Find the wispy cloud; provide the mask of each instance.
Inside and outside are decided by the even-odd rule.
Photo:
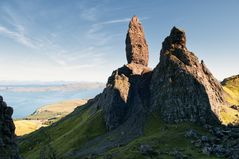
[[[114,38],[119,35],[119,33],[107,32],[107,30],[104,30],[106,25],[109,25],[121,23],[130,23],[128,22],[132,19],[130,18],[119,18],[121,19],[116,19],[105,21],[100,22],[92,24],[86,33],[87,38],[96,42],[94,43],[98,45],[96,46],[103,46],[107,44]],[[144,20],[148,19],[148,17],[144,17],[140,19],[141,21]]]
[[[98,24],[109,24],[122,23],[128,22],[132,19],[128,18],[125,18],[121,19],[117,19],[113,20],[105,21],[101,23]]]
[[[31,38],[30,38],[24,34],[24,28],[22,26],[18,26],[17,31],[13,31],[3,26],[0,26],[0,34],[2,34],[22,44],[25,46],[29,47],[34,48],[36,47]]]

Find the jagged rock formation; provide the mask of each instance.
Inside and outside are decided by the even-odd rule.
[[[125,42],[126,44],[126,55],[128,63],[128,64],[133,63],[140,64],[146,66],[148,66],[148,47],[147,43],[145,39],[143,28],[137,16],[134,16],[131,20],[129,24],[129,27]]]
[[[0,158],[3,159],[19,159],[18,152],[18,148],[15,139],[16,139],[15,132],[15,126],[12,119],[13,109],[12,107],[8,107],[6,103],[3,101],[3,97],[1,95],[0,97]]]
[[[103,92],[99,101],[99,105],[104,108],[106,124],[109,130],[113,130],[120,125],[125,121],[132,115],[130,113],[136,102],[138,109],[143,109],[143,104],[144,106],[146,100],[144,96],[145,94],[141,91],[145,91],[143,87],[147,87],[149,80],[145,84],[145,79],[149,78],[151,69],[147,67],[148,61],[148,47],[144,35],[143,29],[137,17],[135,15],[130,22],[128,31],[126,39],[126,49],[127,59],[129,64],[125,65],[122,67],[114,71],[108,79],[107,85]]]
[[[221,86],[219,82],[217,81],[206,67],[203,61],[199,62],[197,57],[191,52],[187,50],[186,45],[186,39],[185,32],[174,27],[171,31],[170,35],[165,39],[162,45],[162,49],[160,53],[160,62],[154,70],[151,85],[150,91],[151,91],[150,105],[152,110],[159,110],[161,116],[165,121],[170,122],[190,121],[203,124],[213,124],[218,123],[218,118],[221,110],[221,106],[225,103],[223,96],[223,91]]]
[[[151,76],[151,72],[149,68],[142,65],[131,63],[120,68],[114,71],[108,80],[107,85],[102,94],[99,100],[99,105],[104,109],[105,114],[106,125],[110,131],[116,128],[120,125],[130,117],[134,116],[132,110],[136,106],[138,110],[142,109],[146,103],[148,93],[144,94],[144,91],[148,92],[147,87],[148,89],[149,82],[148,80]],[[137,107],[136,105],[137,102]]]

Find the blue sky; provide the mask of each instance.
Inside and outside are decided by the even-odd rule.
[[[0,0],[0,80],[21,80],[58,81],[62,80],[67,81],[99,81],[106,82],[108,77],[114,69],[126,64],[125,51],[125,38],[129,21],[132,16],[136,15],[140,18],[143,25],[149,47],[150,55],[150,67],[154,68],[159,61],[159,53],[161,48],[161,44],[174,25],[185,30],[187,35],[187,45],[188,49],[195,53],[199,58],[204,60],[206,64],[213,74],[220,80],[230,75],[239,74],[239,44],[239,22],[238,18],[239,14],[239,1],[235,0],[217,0],[203,1],[181,0],[180,1],[172,0],[84,0]]]

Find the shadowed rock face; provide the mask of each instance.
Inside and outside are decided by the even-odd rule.
[[[140,64],[146,66],[148,66],[148,46],[145,39],[143,28],[140,22],[139,21],[138,17],[134,16],[131,20],[129,24],[129,27],[128,32],[126,38],[126,55],[128,63],[128,64],[133,63]]]
[[[225,102],[223,96],[223,91],[221,86],[219,82],[217,81],[206,67],[202,60],[201,64],[195,55],[191,52],[187,50],[186,45],[186,39],[185,32],[174,27],[171,31],[170,35],[165,40],[162,45],[163,46],[160,55],[160,62],[153,72],[150,90],[151,92],[150,105],[152,110],[159,110],[161,117],[166,121],[171,122],[190,121],[205,124],[214,124],[219,122],[218,118],[220,113],[221,107]]]
[[[18,153],[18,149],[15,139],[16,141],[15,130],[15,126],[12,119],[13,109],[12,107],[8,107],[6,103],[3,100],[2,96],[0,96],[0,158],[3,159],[19,159]]]
[[[146,104],[147,100],[149,81],[150,76],[151,78],[151,71],[149,68],[139,64],[131,63],[120,68],[114,71],[108,79],[107,85],[102,94],[99,100],[99,104],[103,109],[105,113],[105,117],[106,125],[110,131],[120,126],[124,122],[130,118],[134,117],[137,113],[132,111],[134,108],[138,112],[142,112],[143,108]]]

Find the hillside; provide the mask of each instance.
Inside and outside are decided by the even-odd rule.
[[[14,121],[16,128],[16,135],[19,136],[25,135],[37,130],[38,129],[43,126],[47,126],[57,121],[65,116],[70,113],[73,112],[76,107],[83,105],[88,101],[86,100],[67,100],[69,101],[65,101],[48,105],[43,106],[38,109],[31,115],[23,119],[21,119]]]
[[[222,112],[222,116],[221,114],[222,119],[225,124],[231,124],[238,125],[239,123],[239,75],[237,75],[235,76],[229,77],[223,80],[221,83],[225,92],[225,97],[227,100],[229,104],[229,106],[225,106]]]
[[[237,76],[234,76],[227,78],[222,81],[222,84],[224,89],[227,94],[226,97],[229,103],[235,105],[239,105],[239,75],[235,75]]]
[[[135,15],[130,22],[126,38],[126,55],[128,63],[120,68],[116,69],[108,79],[105,90],[101,93],[81,107],[77,108],[70,114],[48,127],[42,128],[34,132],[19,139],[20,152],[23,157],[27,159],[47,158],[68,159],[88,158],[111,159],[171,158],[239,158],[238,148],[239,136],[239,127],[229,127],[221,125],[221,122],[226,123],[230,123],[231,119],[227,118],[228,112],[223,108],[230,108],[224,96],[224,92],[221,85],[207,68],[203,61],[200,62],[194,53],[190,52],[186,47],[186,33],[178,28],[173,27],[169,36],[165,38],[160,54],[160,61],[156,68],[152,70],[148,67],[148,46],[145,37],[142,25]]]
[[[22,154],[25,158],[39,158],[39,155],[49,157],[53,156],[57,156],[57,158],[63,158],[64,156],[68,156],[70,152],[76,148],[78,148],[83,144],[89,140],[97,136],[104,134],[106,131],[103,120],[102,111],[98,111],[94,112],[89,107],[89,103],[83,106],[78,108],[72,113],[67,116],[54,124],[53,124],[48,127],[42,128],[37,131],[30,134],[19,139],[20,147]],[[37,145],[34,143],[38,143]]]

